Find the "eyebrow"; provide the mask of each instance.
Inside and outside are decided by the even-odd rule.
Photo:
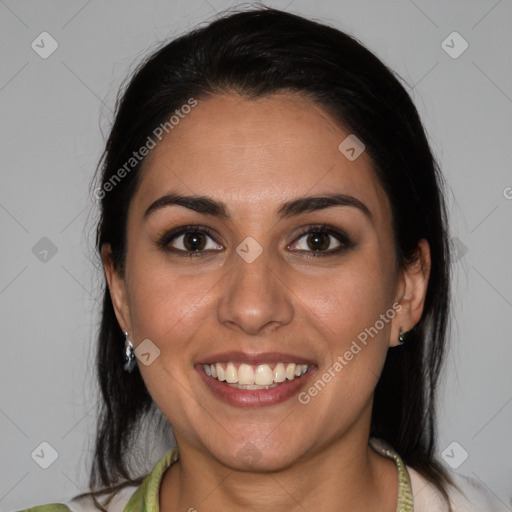
[[[358,209],[373,223],[373,218],[372,214],[368,207],[358,199],[352,196],[343,194],[328,194],[324,195],[301,197],[282,204],[277,212],[278,218],[282,219],[335,206],[350,206]],[[185,195],[176,193],[168,193],[155,201],[148,207],[144,214],[145,219],[166,207],[178,205],[202,214],[229,220],[230,216],[226,205],[223,201],[218,201],[206,196]]]

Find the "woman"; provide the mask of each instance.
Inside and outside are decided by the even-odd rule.
[[[101,181],[94,194],[102,202],[96,242],[104,266],[106,282],[97,363],[103,399],[90,485],[92,491],[52,510],[206,510],[438,511],[499,510],[497,502],[470,480],[450,474],[436,458],[435,388],[443,359],[449,312],[450,263],[443,183],[412,100],[391,72],[370,52],[341,31],[275,9],[262,8],[223,17],[162,47],[141,65],[123,93],[102,160]],[[137,429],[147,415],[158,410],[172,427],[177,447],[169,450],[146,477],[134,479],[128,461]]]

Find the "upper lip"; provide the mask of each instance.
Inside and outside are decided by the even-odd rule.
[[[285,362],[290,362],[309,365],[315,364],[309,359],[288,353],[278,352],[269,352],[251,353],[240,351],[230,351],[228,352],[216,353],[202,357],[196,364],[209,364],[219,362],[237,362],[249,364],[259,364]]]

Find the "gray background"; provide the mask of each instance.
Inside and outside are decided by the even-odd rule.
[[[1,158],[0,223],[2,237],[0,263],[0,303],[2,338],[0,405],[1,458],[0,511],[65,500],[85,489],[91,457],[96,395],[92,361],[101,277],[93,252],[94,204],[89,194],[89,184],[101,152],[119,84],[140,58],[164,39],[175,36],[215,16],[216,12],[236,4],[221,0],[151,1],[28,1],[0,0],[0,107],[2,154]],[[404,78],[421,114],[448,183],[453,241],[459,256],[454,277],[456,292],[452,341],[440,410],[440,453],[454,441],[460,444],[448,450],[452,461],[461,460],[465,450],[470,455],[455,471],[476,477],[503,501],[503,510],[512,510],[512,395],[510,319],[512,315],[512,171],[512,5],[510,0],[450,1],[397,0],[382,2],[365,0],[322,1],[276,0],[266,4],[333,24],[357,37]],[[51,56],[43,60],[30,45],[45,30],[60,46]],[[457,58],[450,57],[441,44],[451,32],[458,31],[470,46]],[[58,452],[58,458],[45,470],[30,455],[45,440]],[[149,442],[145,463],[149,470],[167,447]],[[461,50],[460,41],[447,39],[453,51]],[[58,252],[42,252],[48,245],[49,238]]]

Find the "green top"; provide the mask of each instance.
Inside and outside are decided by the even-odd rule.
[[[124,508],[122,512],[159,512],[159,495],[160,485],[164,474],[167,468],[171,466],[178,458],[178,453],[177,448],[172,448],[157,462],[150,473],[135,491]],[[380,439],[370,438],[370,446],[383,455],[395,460],[398,470],[399,489],[398,490],[398,500],[396,512],[413,512],[413,506],[412,491],[410,482],[405,465],[399,455],[386,443]],[[37,506],[18,512],[70,512],[71,509],[65,504],[57,503]]]

